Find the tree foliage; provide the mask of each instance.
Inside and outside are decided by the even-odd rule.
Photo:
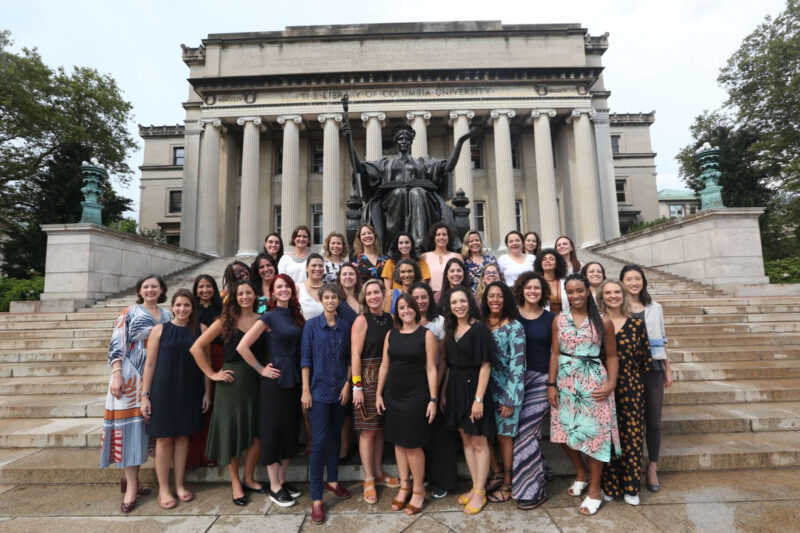
[[[11,51],[10,33],[0,32],[0,131],[0,226],[8,238],[0,246],[5,262],[3,273],[20,278],[44,272],[46,237],[40,228],[41,224],[78,222],[81,216],[82,180],[79,169],[81,162],[96,158],[117,183],[127,183],[133,174],[126,162],[126,154],[137,145],[125,128],[131,117],[131,104],[123,99],[120,90],[113,79],[90,68],[76,67],[69,74],[62,68],[54,70],[45,65],[37,51],[25,48],[19,54]],[[119,219],[131,206],[131,200],[116,195],[110,181],[103,182],[103,223]]]

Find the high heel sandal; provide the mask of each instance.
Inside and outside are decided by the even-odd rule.
[[[588,478],[586,481],[575,480],[573,484],[568,488],[566,492],[571,496],[576,497],[580,497],[585,489],[589,486],[590,482]]]
[[[397,498],[393,499],[391,503],[391,507],[393,511],[399,511],[405,508],[407,503],[410,498],[413,489],[406,488],[406,483],[410,483],[410,480],[401,480],[400,488],[398,492],[402,491],[406,491],[408,493],[405,498],[401,500]]]
[[[405,515],[414,515],[419,513],[424,505],[424,497],[427,493],[423,490],[422,492],[412,491],[412,495],[423,495],[423,504],[419,507],[414,506],[410,502],[406,505],[405,510]]]
[[[140,484],[138,485],[137,494],[138,496],[148,495],[151,493],[151,489],[148,487]],[[122,476],[120,480],[120,485],[121,493],[125,493],[127,489],[127,480],[125,476]]]
[[[479,491],[475,490],[474,494],[482,496],[482,501],[479,508],[475,508],[467,504],[464,509],[464,513],[468,515],[475,515],[479,513],[483,510],[486,505],[488,501],[486,495],[486,491],[484,490]]]
[[[463,494],[458,498],[457,503],[460,505],[466,505],[470,501],[475,490],[475,489],[474,485],[471,490],[466,493]]]
[[[363,483],[363,500],[367,503],[371,505],[377,504],[377,493],[375,485],[375,481],[374,476],[373,478],[365,479]]]

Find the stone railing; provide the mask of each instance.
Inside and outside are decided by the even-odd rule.
[[[44,292],[40,296],[40,302],[26,302],[32,308],[28,311],[73,311],[118,292],[132,288],[141,276],[153,272],[164,276],[210,259],[208,255],[171,245],[159,243],[139,236],[117,231],[96,224],[54,224],[41,226],[48,236],[47,244]]]
[[[606,254],[621,260],[656,268],[725,290],[737,292],[738,287],[769,283],[764,270],[758,218],[764,212],[764,208],[724,208],[703,211],[611,240],[591,248],[595,252]]]

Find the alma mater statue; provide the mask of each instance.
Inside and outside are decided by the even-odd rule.
[[[354,186],[357,195],[362,197],[366,202],[362,212],[362,222],[370,224],[375,228],[382,243],[384,254],[388,251],[397,234],[404,231],[411,234],[418,252],[424,251],[426,236],[429,227],[435,222],[442,221],[455,228],[455,222],[452,210],[442,197],[453,196],[447,192],[451,189],[449,177],[458,160],[463,143],[476,134],[476,130],[471,130],[458,139],[451,154],[446,160],[429,157],[412,157],[409,151],[416,132],[408,125],[393,129],[392,139],[399,154],[393,157],[384,157],[377,161],[361,161],[354,147],[349,122],[344,121],[342,132],[347,142],[355,175]],[[346,118],[347,96],[342,99]],[[453,247],[461,243],[451,243]]]

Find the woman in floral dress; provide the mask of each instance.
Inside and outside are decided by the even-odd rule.
[[[566,454],[576,470],[576,480],[567,491],[571,496],[580,496],[588,485],[588,492],[579,509],[580,514],[594,515],[602,502],[601,478],[604,464],[611,459],[612,442],[618,456],[620,449],[613,392],[616,386],[618,366],[613,324],[608,317],[601,316],[590,293],[589,281],[580,274],[570,274],[565,281],[565,288],[570,308],[558,315],[553,324],[553,342],[548,381],[548,399],[551,405],[551,442],[562,443]],[[604,349],[608,371],[606,371],[599,356]],[[588,472],[580,454],[588,456]]]
[[[513,440],[517,436],[519,417],[524,395],[524,375],[526,368],[525,330],[518,321],[518,311],[511,291],[504,282],[496,281],[489,285],[484,294],[481,307],[482,315],[493,336],[495,343],[495,358],[492,362],[490,381],[490,388],[495,406],[494,416],[496,427],[496,434],[502,460],[502,471],[497,464],[496,454],[491,454],[493,472],[502,472],[500,483],[496,485],[488,499],[493,502],[503,502],[511,498],[513,457]]]

